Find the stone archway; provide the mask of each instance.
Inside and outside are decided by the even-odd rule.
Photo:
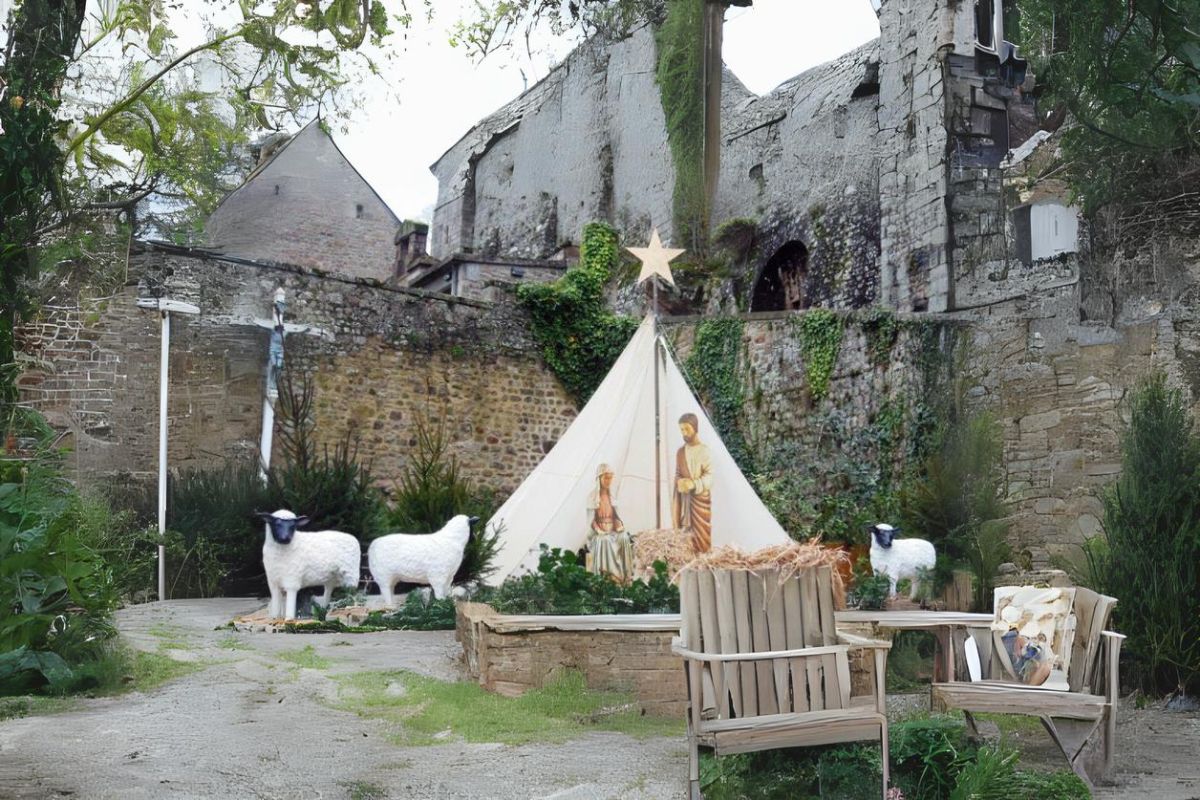
[[[776,311],[805,309],[809,306],[806,283],[807,279],[808,255],[807,249],[801,241],[791,240],[782,245],[768,261],[762,270],[754,288],[750,311]]]

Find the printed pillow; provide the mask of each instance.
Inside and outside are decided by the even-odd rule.
[[[1076,622],[1072,610],[1075,591],[1073,587],[1000,587],[995,589],[994,602],[993,641],[1003,674],[992,676],[1004,680],[1012,680],[1028,686],[1040,686],[1050,689],[1068,689],[1067,677]]]

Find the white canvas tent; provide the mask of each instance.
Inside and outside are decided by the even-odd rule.
[[[497,568],[488,581],[496,585],[506,578],[536,568],[541,544],[575,551],[586,544],[591,518],[588,508],[589,497],[596,486],[596,471],[599,464],[608,464],[614,474],[611,490],[618,513],[630,533],[671,526],[676,452],[683,443],[677,420],[686,412],[697,415],[699,439],[710,449],[713,470],[712,499],[712,546],[736,545],[747,552],[788,541],[788,536],[760,500],[721,441],[657,331],[652,317],[647,316],[603,382],[551,451],[489,521],[486,529],[501,531]],[[656,421],[660,425],[661,441],[656,448]],[[655,408],[656,380],[659,404]]]

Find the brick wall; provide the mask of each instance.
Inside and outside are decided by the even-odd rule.
[[[135,308],[139,292],[162,291],[202,308],[200,317],[173,315],[170,370],[169,459],[172,468],[213,464],[225,456],[257,454],[268,332],[254,321],[265,317],[276,286],[287,292],[289,321],[314,325],[333,334],[332,342],[299,334],[288,336],[289,357],[314,369],[319,438],[333,443],[349,430],[361,437],[360,455],[374,464],[376,476],[389,485],[404,464],[420,414],[435,422],[444,414],[453,451],[468,474],[499,490],[512,490],[560,436],[576,409],[554,377],[543,366],[519,310],[311,274],[297,269],[236,264],[148,247],[133,257],[130,273],[142,281],[111,298],[74,307],[49,308],[22,330],[22,348],[32,362],[20,380],[22,401],[46,414],[53,425],[70,433],[71,464],[83,479],[124,471],[152,475],[157,463],[159,324],[156,314]]]

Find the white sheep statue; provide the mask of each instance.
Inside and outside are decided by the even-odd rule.
[[[295,620],[298,591],[304,587],[323,586],[323,594],[313,601],[328,607],[334,587],[356,587],[359,581],[362,548],[355,536],[337,531],[296,531],[309,522],[309,517],[296,515],[289,510],[281,509],[272,513],[258,512],[257,516],[266,523],[266,535],[263,550],[263,562],[270,592],[269,617]]]
[[[895,539],[900,529],[884,523],[880,523],[871,527],[872,539],[870,551],[870,563],[875,574],[888,576],[890,584],[889,596],[895,596],[898,582],[904,578],[909,578],[911,583],[910,599],[915,599],[919,582],[919,573],[924,570],[932,570],[936,561],[935,547],[929,542],[922,539]]]
[[[428,534],[391,534],[380,537],[371,542],[368,548],[368,561],[371,574],[380,588],[384,604],[394,606],[394,586],[399,582],[431,585],[435,598],[442,599],[449,595],[454,577],[461,563],[472,526],[480,518],[457,514],[439,532]]]

